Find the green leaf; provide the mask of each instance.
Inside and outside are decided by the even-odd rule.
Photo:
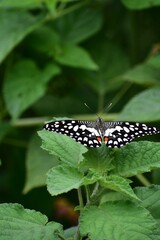
[[[110,174],[114,174],[122,176],[128,177],[136,175],[140,173],[148,172],[155,168],[159,168],[160,166],[160,143],[145,141],[141,141],[137,142],[131,143],[130,144],[123,147],[114,152],[114,157],[112,163],[113,164],[115,168],[111,170]]]
[[[107,176],[105,179],[104,177],[100,180],[100,184],[105,187],[110,189],[124,194],[128,197],[132,199],[134,199],[138,200],[137,196],[135,194],[129,184],[130,183],[132,182],[128,179],[123,178],[119,176],[114,175],[112,176]]]
[[[83,210],[80,217],[80,233],[83,235],[87,235],[93,240],[103,240],[101,239],[109,240],[130,239],[135,240],[139,239],[148,240],[153,240],[152,235],[156,228],[156,223],[152,217],[147,210],[133,203],[129,202],[125,202],[121,201],[122,202],[108,202],[103,204],[99,207],[95,206],[88,207]]]
[[[155,219],[160,219],[160,186],[156,185],[152,185],[154,186],[144,187],[136,187],[134,190],[136,194],[142,202],[141,201],[141,205],[145,208],[147,208]]]
[[[131,121],[141,121],[143,122],[148,121],[153,121],[160,120],[160,88],[153,88],[146,90],[141,93],[140,93],[135,96],[129,101],[121,112],[119,116],[118,115],[118,120],[126,121],[124,120]]]
[[[87,51],[80,47],[75,45],[73,45],[67,44],[63,46],[62,51],[57,54],[54,56],[56,61],[61,64],[73,67],[88,69],[93,70],[97,70],[98,68],[98,67],[94,61],[92,59]]]
[[[75,236],[77,232],[77,228],[79,227],[76,226],[74,227],[72,227],[64,230],[64,235],[65,239],[70,240],[74,240],[74,236]]]
[[[121,79],[121,74],[122,74],[127,70],[129,66],[129,62],[127,57],[126,55],[118,45],[109,41],[106,41],[106,39],[99,39],[99,38],[95,40],[94,45],[91,44],[90,49],[91,55],[99,67],[98,71],[94,73],[93,72],[89,72],[83,73],[82,77],[94,90],[100,94],[105,94],[105,93],[118,88],[119,87],[124,83]]]
[[[55,132],[51,132],[44,130],[40,131],[38,133],[42,140],[42,148],[46,150],[56,157],[60,158],[61,161],[66,164],[71,166],[72,167],[76,167],[81,160],[82,162],[83,156],[81,155],[87,151],[87,149],[83,145],[77,142],[71,138],[67,136]]]
[[[35,50],[40,52],[44,54],[44,53],[50,57],[52,57],[62,51],[62,48],[59,35],[58,34],[54,29],[45,25],[42,25],[33,32],[27,37],[25,42],[27,46],[35,51]]]
[[[30,33],[39,26],[44,18],[44,16],[40,16],[38,15],[34,16],[29,13],[25,11],[19,10],[12,10],[0,9],[0,63],[4,60],[6,56],[10,53],[15,46],[19,43]]]
[[[141,1],[137,0],[121,0],[122,2],[127,8],[132,9],[136,9],[138,10],[147,8],[151,8],[155,6],[159,6],[160,4],[160,0],[139,0]]]
[[[46,152],[44,151],[40,148],[41,142],[39,138],[36,135],[32,137],[30,141],[27,153],[26,162],[26,179],[25,186],[23,192],[23,193],[27,193],[29,191],[33,188],[42,186],[46,184],[46,174],[48,171],[50,169],[58,164],[58,160],[54,157],[50,155]]]
[[[122,79],[123,79],[130,82],[140,84],[146,86],[155,85],[160,83],[159,79],[160,71],[158,68],[151,66],[148,64],[141,64],[137,66],[126,72],[122,77]]]
[[[59,236],[57,236],[62,234],[62,227],[59,223],[53,222],[47,223],[48,221],[47,217],[39,212],[33,211],[35,210],[24,209],[21,205],[17,204],[0,204],[0,231],[1,239],[10,240],[10,239],[21,240],[23,239],[28,240],[40,240],[38,239],[45,240],[51,240],[56,239],[54,240],[59,240]]]
[[[62,41],[74,44],[79,43],[85,40],[97,32],[101,28],[102,24],[102,14],[98,11],[94,9],[90,9],[84,8],[77,11],[74,11],[69,14],[67,14],[56,21],[55,22],[56,29],[59,33]]]
[[[38,68],[33,61],[29,60],[24,60],[17,63],[11,68],[6,77],[4,84],[3,90],[5,102],[8,110],[12,117],[15,118],[19,117],[23,111],[27,109],[29,107],[45,93],[46,87],[47,82],[54,76],[58,74],[59,74],[60,70],[57,66],[53,64],[49,64],[42,70],[38,69]]]
[[[80,163],[80,167],[83,168],[83,167],[87,169],[87,170],[89,169],[93,172],[101,176],[102,175],[105,173],[106,173],[112,169],[114,167],[111,162],[112,160],[110,153],[109,155],[110,149],[106,148],[106,147],[103,143],[102,147],[93,149],[89,149],[84,155],[83,153],[84,159],[84,161]]]
[[[51,195],[54,196],[59,195],[57,194],[65,193],[73,189],[78,189],[81,185],[83,178],[83,176],[76,168],[63,165],[64,166],[60,165],[62,166],[58,166],[54,167],[48,171],[47,176],[47,188]]]
[[[0,7],[11,8],[26,7],[24,8],[29,7],[36,7],[42,3],[44,1],[42,0],[22,0],[24,1],[18,0],[0,0]]]

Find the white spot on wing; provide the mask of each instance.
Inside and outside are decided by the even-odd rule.
[[[73,130],[76,131],[77,131],[79,127],[78,126],[77,124],[76,126],[74,126]]]
[[[129,133],[131,131],[126,127],[123,128],[125,132]]]

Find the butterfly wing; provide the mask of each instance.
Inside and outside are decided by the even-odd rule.
[[[55,132],[63,134],[68,136],[74,139],[78,142],[82,144],[87,147],[100,147],[101,145],[101,137],[99,137],[99,133],[98,132],[95,128],[94,125],[96,124],[93,122],[84,121],[72,120],[61,120],[63,121],[58,121],[50,122],[44,125],[44,129]]]
[[[111,126],[109,126],[109,123],[105,122],[106,132],[105,130],[105,135],[104,139],[107,138],[106,145],[107,147],[114,148],[119,148],[129,143],[134,139],[139,137],[147,135],[151,135],[155,134],[160,133],[160,129],[159,131],[156,127],[152,127],[147,125],[143,123],[125,122],[112,122]]]

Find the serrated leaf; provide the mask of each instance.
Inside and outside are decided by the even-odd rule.
[[[28,108],[30,106],[44,94],[46,89],[46,85],[49,80],[54,76],[58,74],[59,74],[60,70],[57,66],[53,64],[49,64],[42,70],[39,69],[33,61],[29,60],[23,60],[14,65],[13,66],[8,73],[5,80],[3,90],[4,97],[7,108],[12,117],[12,118],[16,118],[20,116],[22,112]]]
[[[160,186],[156,185],[152,185],[154,186],[144,187],[136,187],[134,190],[134,191],[141,201],[142,201],[141,204],[144,208],[146,208],[151,212],[152,216],[156,219],[160,219]]]
[[[114,155],[112,163],[113,164],[115,168],[111,170],[110,174],[114,174],[122,176],[128,177],[136,175],[140,173],[148,172],[155,168],[159,168],[160,166],[160,143],[145,141],[138,141],[140,142],[135,142],[131,143],[124,147],[115,151],[114,150]]]
[[[37,212],[33,210],[25,209],[19,204],[0,204],[0,233],[1,239],[10,240],[10,239],[21,240],[23,239],[28,240],[40,240],[38,239],[45,240],[54,240],[52,239],[58,240],[60,235],[62,234],[62,227],[59,223],[53,222],[47,223],[48,221],[47,217],[39,212]]]
[[[90,9],[84,8],[77,11],[74,11],[69,14],[67,14],[56,20],[55,23],[56,29],[59,33],[61,37],[62,41],[74,44],[76,43],[80,43],[94,34],[101,28],[102,24],[102,16],[100,12],[94,9]]]
[[[124,120],[131,121],[143,121],[141,122],[149,121],[147,122],[152,121],[160,120],[160,88],[151,88],[140,93],[135,96],[129,101],[121,112],[119,116],[118,115],[118,120],[119,120],[126,121]]]
[[[159,6],[160,4],[160,0],[140,0],[142,1],[136,0],[121,0],[126,7],[133,10],[134,9],[141,10],[139,9],[151,8],[155,6]]]
[[[49,170],[47,174],[47,188],[51,195],[54,196],[59,195],[57,194],[65,193],[73,189],[78,189],[81,185],[83,178],[83,174],[79,172],[76,168],[62,165],[61,166],[57,166]]]
[[[44,16],[40,16],[38,15],[34,16],[27,12],[28,11],[18,10],[13,10],[0,9],[0,30],[1,28],[0,35],[0,64],[5,58],[17,44],[21,42],[24,38],[26,36],[39,26],[44,18]]]
[[[156,228],[156,223],[152,217],[147,210],[133,203],[129,202],[125,202],[121,201],[122,202],[108,202],[103,204],[99,207],[95,206],[88,207],[83,210],[80,216],[80,233],[83,235],[87,235],[93,240],[103,240],[101,239],[109,240],[130,239],[135,240],[139,239],[148,240],[153,240],[152,235]]]
[[[135,194],[129,184],[132,182],[128,179],[123,178],[119,176],[114,175],[112,176],[107,176],[105,179],[104,177],[100,180],[100,184],[105,187],[110,189],[121,193],[126,195],[128,197],[132,199],[134,199],[138,200],[137,196]]]
[[[88,150],[84,146],[78,143],[74,140],[69,137],[55,132],[51,132],[44,130],[40,131],[38,133],[42,140],[42,148],[46,150],[52,154],[53,155],[57,157],[64,163],[72,167],[73,167],[77,166],[80,161],[82,161],[83,157],[82,154],[86,152]]]
[[[68,44],[64,45],[60,52],[57,53],[54,57],[57,62],[61,64],[73,67],[88,69],[92,70],[96,70],[98,69],[98,65],[94,62],[89,54],[86,50],[81,47],[74,45],[69,44],[67,45]]]
[[[160,71],[158,68],[151,66],[148,64],[141,64],[131,69],[125,73],[122,77],[122,79],[123,79],[130,82],[140,84],[146,86],[155,85],[160,83],[159,79]]]
[[[71,227],[67,229],[64,230],[64,237],[68,240],[74,240],[74,236],[76,235],[78,228],[77,230],[77,226],[73,227]]]
[[[50,169],[58,164],[58,161],[56,157],[50,155],[46,152],[41,149],[40,147],[41,143],[40,139],[36,136],[33,136],[30,141],[27,152],[26,163],[26,180],[24,188],[23,193],[27,193],[29,191],[33,188],[42,186],[46,184],[46,174],[48,171]]]
[[[110,153],[109,155],[110,149],[106,148],[105,144],[104,146],[103,144],[101,148],[94,148],[96,149],[90,148],[84,155],[83,153],[84,159],[84,161],[80,163],[80,167],[83,168],[83,167],[87,169],[87,170],[89,169],[93,172],[101,176],[102,174],[106,173],[112,169],[114,167],[111,162],[112,160]]]

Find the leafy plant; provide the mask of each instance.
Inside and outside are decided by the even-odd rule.
[[[0,0],[0,76],[3,81],[0,97],[0,112],[1,168],[0,180],[1,193],[0,216],[0,239],[4,240],[17,239],[43,239],[80,240],[84,239],[97,240],[124,240],[133,239],[156,240],[160,239],[160,229],[159,225],[160,213],[160,180],[159,176],[160,160],[160,150],[159,135],[133,142],[119,149],[109,149],[104,146],[94,149],[89,149],[70,138],[61,134],[41,130],[45,121],[57,116],[65,116],[77,119],[96,120],[96,114],[88,114],[88,109],[84,109],[83,102],[87,102],[101,116],[107,102],[112,102],[112,112],[102,116],[105,121],[131,121],[150,122],[158,127],[158,122],[160,118],[160,89],[159,78],[160,74],[159,33],[159,0],[146,0],[96,1],[84,0],[80,1],[60,0]],[[66,196],[72,203],[78,198],[77,206],[71,212],[76,212],[78,217],[78,224],[62,224],[61,220],[55,218],[57,207],[56,203],[59,196]],[[70,191],[75,197],[69,197]],[[40,147],[42,141],[42,150]]]

